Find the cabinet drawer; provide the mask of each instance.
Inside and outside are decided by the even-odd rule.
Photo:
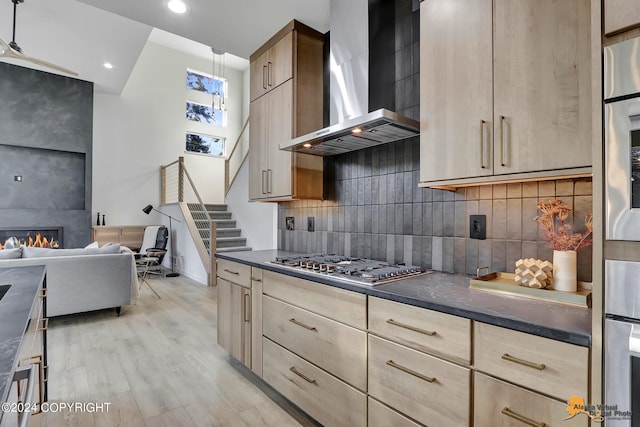
[[[217,259],[217,276],[239,285],[250,288],[251,284],[251,267],[247,265],[234,262],[222,259]]]
[[[374,297],[369,297],[369,331],[389,339],[419,350],[444,356],[466,364],[471,364],[471,320],[463,318]]]
[[[514,426],[537,425],[549,427],[568,427],[589,426],[588,417],[584,414],[579,414],[569,420],[562,420],[569,415],[566,403],[555,400],[504,382],[476,372],[474,379],[474,426]],[[533,422],[528,424],[525,419]]]
[[[364,332],[272,298],[268,296],[263,296],[263,334],[272,340],[361,390],[366,391],[367,377],[366,364],[367,334]]]
[[[420,427],[420,425],[416,423],[383,404],[370,397],[368,399],[368,427],[387,427],[391,426],[396,427]]]
[[[360,329],[366,329],[366,295],[337,288],[269,271],[263,271],[263,292],[278,299],[321,315]]]
[[[474,356],[475,369],[565,401],[572,395],[588,397],[588,371],[589,349],[587,348],[481,323],[474,322],[475,347]]]
[[[330,426],[366,426],[366,395],[352,387],[267,339],[263,338],[263,379],[269,384],[323,425]]]
[[[468,426],[470,418],[470,399],[471,375],[469,369],[371,335],[369,335],[368,362],[368,391],[369,395],[423,424],[442,427],[451,426]]]

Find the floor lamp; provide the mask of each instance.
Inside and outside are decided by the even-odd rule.
[[[150,204],[146,206],[141,210],[146,214],[149,215],[152,210],[157,212],[169,218],[170,232],[169,230],[171,249],[171,256],[172,272],[167,274],[166,273],[166,277],[178,277],[180,274],[174,271],[174,258],[176,253],[172,231],[172,220],[176,220],[177,222],[181,222],[181,221],[169,215],[154,208]]]

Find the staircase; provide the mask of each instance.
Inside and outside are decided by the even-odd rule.
[[[216,253],[242,251],[249,251],[252,249],[246,245],[246,238],[241,237],[241,229],[236,227],[236,221],[232,219],[232,213],[227,210],[227,205],[219,204],[204,204],[212,221],[216,223],[217,228],[216,249]],[[200,204],[194,203],[187,203],[189,210],[204,244],[209,252],[211,245],[210,227],[207,217]]]

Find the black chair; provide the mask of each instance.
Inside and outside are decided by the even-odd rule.
[[[149,226],[145,228],[143,240],[139,253],[135,254],[137,258],[148,257],[156,258],[156,260],[147,267],[147,273],[163,276],[163,269],[162,262],[167,252],[166,248],[168,241],[168,229],[164,226]]]

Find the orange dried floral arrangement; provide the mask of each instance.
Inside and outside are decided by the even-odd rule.
[[[588,230],[584,233],[574,232],[572,225],[566,223],[572,208],[563,203],[561,200],[555,199],[556,200],[538,201],[537,208],[542,214],[534,218],[542,230],[550,248],[560,251],[576,251],[584,247],[589,246],[593,241],[589,238],[593,230],[593,220],[592,213],[587,213],[585,217],[585,224]]]

